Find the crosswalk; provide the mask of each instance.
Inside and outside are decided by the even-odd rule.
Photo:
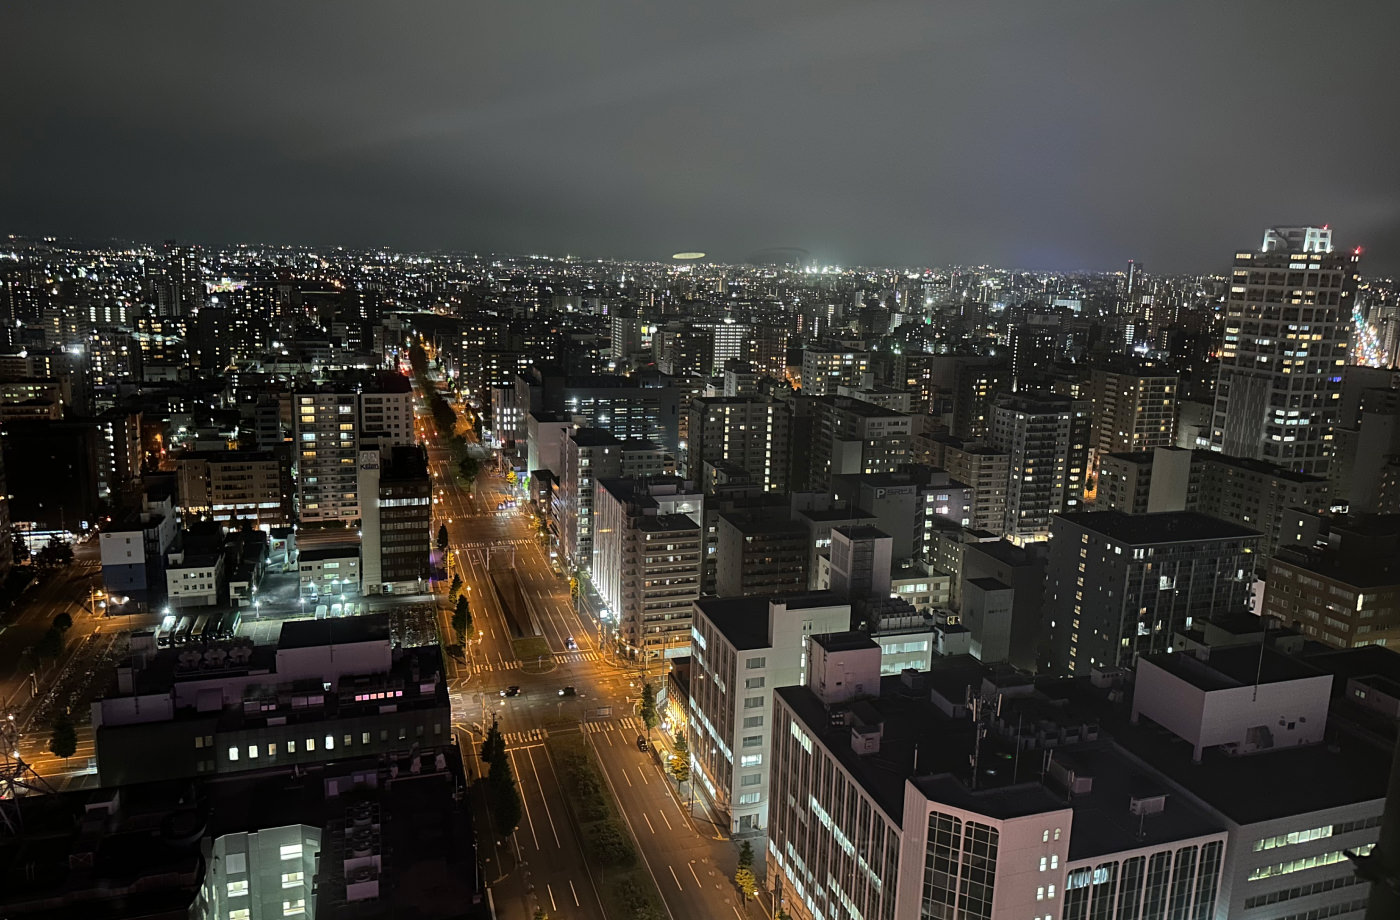
[[[502,736],[507,746],[517,746],[543,742],[548,736],[547,730],[540,728],[517,732],[504,732]]]
[[[489,672],[513,670],[521,668],[521,662],[517,659],[507,660],[489,661],[482,663],[473,664],[471,667],[473,674],[477,674]]]
[[[615,730],[628,734],[637,733],[644,731],[644,726],[640,719],[635,717],[626,717],[615,720],[585,722],[582,727],[585,733],[595,734]]]
[[[581,652],[555,653],[553,657],[556,662],[563,664],[582,662],[591,662],[600,660],[600,656],[598,652],[594,651],[579,651]]]
[[[504,546],[519,546],[530,545],[536,541],[531,538],[515,538],[513,539],[484,542],[480,541],[468,542],[453,544],[456,548],[469,550],[490,548]]]

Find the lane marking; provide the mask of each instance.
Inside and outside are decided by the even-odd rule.
[[[659,814],[662,818],[668,829],[669,830],[673,830],[673,828],[665,814],[664,810],[659,812]]]
[[[649,817],[644,813],[642,814],[648,825],[649,830],[654,834],[656,833],[654,827],[651,823]]]
[[[538,770],[533,758],[533,749],[531,749],[528,755],[537,783],[540,787],[542,800],[550,826],[557,848],[562,849],[562,847],[552,817],[552,812],[544,795],[542,782],[539,775]]]
[[[684,890],[672,866],[668,865],[668,869],[674,880],[677,886],[678,890]]]
[[[699,887],[704,888],[700,881],[695,871],[693,863],[689,863],[688,867],[692,875],[696,882]]]
[[[541,850],[528,803],[527,797],[522,794],[520,798],[524,807],[526,817],[530,827],[537,851]],[[509,753],[514,774],[518,777],[522,775],[517,763],[514,750],[510,750]],[[543,792],[541,789],[541,794],[543,798]]]
[[[641,774],[644,784],[649,784],[649,780],[645,769],[642,764],[638,764],[639,773]]]
[[[552,891],[552,887],[547,882],[546,885],[547,891],[549,895],[551,905],[551,909],[557,912],[558,908]]]
[[[573,884],[572,880],[570,878],[569,883],[570,890],[574,900],[576,907],[582,907],[580,902],[576,891]]]

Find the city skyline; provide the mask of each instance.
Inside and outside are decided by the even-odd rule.
[[[130,30],[131,9],[41,7],[7,10],[8,31],[29,37],[4,64],[12,84],[29,87],[0,104],[14,136],[0,160],[16,181],[0,194],[11,232],[35,236],[170,238],[425,249],[573,253],[585,258],[661,259],[688,249],[731,263],[771,248],[801,249],[823,264],[1001,264],[1035,270],[1107,270],[1134,258],[1161,273],[1224,272],[1220,253],[1248,245],[1263,225],[1331,222],[1342,244],[1365,246],[1369,271],[1386,274],[1400,265],[1399,185],[1384,161],[1397,129],[1381,115],[1395,75],[1382,46],[1400,14],[1382,5],[1329,21],[1263,4],[1130,9],[1090,3],[1048,11],[1024,6],[970,9],[883,4],[854,12],[834,8],[697,9],[638,16],[628,9],[554,10],[546,21],[511,9],[388,15],[364,5],[333,21],[294,8],[267,23],[229,7],[151,7],[145,29]]]

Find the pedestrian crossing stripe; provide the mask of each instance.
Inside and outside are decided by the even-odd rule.
[[[521,664],[519,660],[511,660],[503,663],[499,661],[473,665],[473,674],[497,671],[512,670],[520,668]]]
[[[644,726],[640,719],[633,717],[626,717],[616,720],[585,722],[583,726],[585,733],[599,733],[616,729],[620,731],[639,732],[644,731]]]
[[[525,731],[503,733],[502,737],[507,745],[519,745],[539,742],[543,742],[546,738],[548,733],[545,729],[536,728]]]
[[[588,652],[556,653],[553,656],[558,663],[581,662],[589,662],[599,660],[599,653],[590,651]]]

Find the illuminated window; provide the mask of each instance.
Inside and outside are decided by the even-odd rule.
[[[249,880],[238,880],[227,882],[227,897],[235,897],[246,896],[249,892]]]

